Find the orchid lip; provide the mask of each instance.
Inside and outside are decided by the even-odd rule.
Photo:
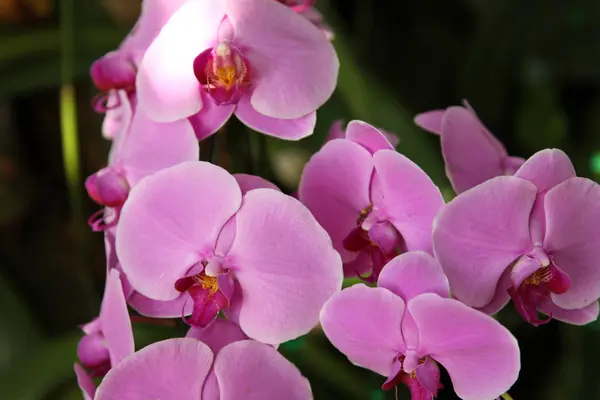
[[[201,272],[178,279],[175,283],[175,288],[180,292],[187,292],[191,298],[194,304],[191,317],[182,317],[188,325],[203,328],[209,326],[217,317],[220,311],[224,309],[229,308],[234,289],[233,280],[230,273],[221,267],[220,262],[216,260],[212,260],[209,262],[204,261],[200,264],[205,267]]]
[[[210,95],[217,105],[226,105],[237,104],[241,97],[251,85],[251,70],[249,61],[244,57],[239,49],[235,47],[228,41],[222,41],[214,47],[203,52],[195,58],[193,66],[195,75],[205,91]]]
[[[419,357],[414,353],[407,352],[407,355],[399,355],[394,361],[390,375],[382,386],[382,390],[387,391],[393,389],[400,383],[404,383],[410,391],[413,399],[429,398],[433,398],[437,396],[438,389],[444,388],[440,381],[439,369],[436,362],[429,357]]]
[[[110,96],[111,90],[107,91],[100,92],[94,96],[91,102],[92,109],[97,113],[105,113],[111,110],[121,107],[122,103],[120,97],[116,97],[117,101],[113,104],[110,104]],[[120,90],[123,90],[129,94],[135,89],[134,86],[127,86],[129,87],[120,88]]]
[[[525,265],[529,265],[530,270],[524,269],[521,271],[531,271],[537,264],[538,268],[528,275],[523,278],[521,282],[513,280],[513,285],[508,288],[508,292],[512,299],[517,310],[525,320],[535,326],[539,326],[548,322],[552,319],[552,314],[546,319],[540,319],[538,315],[538,310],[545,304],[552,302],[551,294],[562,294],[568,291],[571,285],[571,281],[568,275],[553,264],[545,253],[541,252],[542,257],[531,257],[525,256]]]
[[[93,232],[100,232],[105,231],[110,228],[115,226],[119,220],[120,208],[103,208],[92,214],[88,219],[88,224],[91,228]],[[109,210],[112,210],[112,216]]]
[[[374,209],[370,206],[362,211],[357,221],[358,226],[351,230],[343,241],[343,247],[347,250],[353,252],[365,252],[368,256],[371,272],[368,276],[357,275],[366,282],[371,283],[375,282],[384,266],[392,259],[405,251],[405,244],[401,235],[388,221],[379,221],[379,218],[370,212]],[[368,229],[364,228],[368,225]]]

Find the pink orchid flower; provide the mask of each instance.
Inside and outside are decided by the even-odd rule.
[[[114,267],[121,272],[121,278],[123,282],[124,290],[128,305],[143,316],[154,318],[175,318],[191,314],[193,310],[193,303],[185,296],[180,296],[173,300],[165,301],[155,300],[147,297],[133,289],[122,269],[115,250],[116,226],[105,230],[105,245],[107,264],[107,272]],[[243,195],[250,190],[260,188],[268,188],[280,191],[275,185],[257,176],[242,174],[235,174],[233,175],[241,189]]]
[[[325,333],[334,346],[347,356],[352,363],[388,377],[382,387],[385,391],[391,389],[401,382],[408,386],[412,400],[431,400],[441,387],[438,363],[445,367],[449,374],[455,391],[460,398],[467,400],[493,399],[506,392],[517,379],[520,368],[520,354],[517,342],[510,332],[494,319],[449,297],[448,282],[436,260],[426,253],[418,251],[400,255],[388,263],[382,271],[376,288],[359,284],[346,289],[332,297],[325,305],[321,313],[321,322]]]
[[[526,321],[534,325],[539,325],[553,318],[573,324],[585,324],[597,319],[599,310],[597,300],[600,296],[600,269],[597,264],[600,254],[600,186],[591,180],[578,177],[567,155],[560,150],[547,149],[534,154],[512,177],[496,177],[465,192],[446,205],[435,221],[433,236],[435,254],[448,277],[454,294],[460,301],[489,313],[494,313],[506,305],[511,297],[516,308]],[[538,311],[551,317],[545,320],[538,318]]]
[[[122,210],[121,218],[117,227],[116,250],[123,269],[134,289],[151,299],[167,301],[183,296],[193,302],[193,312],[187,323],[197,326],[208,326],[221,310],[238,323],[249,337],[270,344],[277,344],[305,334],[316,325],[320,308],[329,297],[340,290],[342,281],[341,261],[327,234],[299,201],[270,188],[251,189],[244,194],[235,178],[222,168],[205,162],[186,162],[158,172],[146,178],[132,190]]]
[[[123,361],[109,372],[98,388],[95,400],[145,400],[149,399],[174,400],[236,400],[240,399],[257,400],[271,399],[312,400],[312,395],[310,385],[297,368],[280,354],[271,346],[247,339],[238,327],[224,320],[218,320],[205,332],[188,334],[188,338],[169,339],[149,345]]]
[[[336,85],[339,63],[334,48],[318,28],[286,6],[274,0],[188,0],[171,18],[145,53],[138,75],[137,84],[139,106],[155,120],[167,122],[191,116],[199,140],[213,134],[235,113],[236,117],[252,129],[287,140],[297,140],[312,134],[316,121],[316,111],[332,94]]]
[[[442,151],[446,166],[446,172],[456,193],[461,193],[493,177],[505,175],[512,175],[524,162],[523,158],[509,156],[505,148],[488,130],[479,119],[466,100],[463,107],[458,106],[450,107],[445,110],[435,110],[420,114],[415,117],[415,123],[422,128],[435,134],[440,135]]]
[[[108,166],[95,173],[86,179],[85,186],[90,197],[97,203],[105,208],[91,217],[89,221],[93,231],[100,231],[116,224],[121,207],[127,198],[130,190],[144,177],[166,167],[190,160],[197,160],[199,156],[199,147],[191,125],[186,119],[170,123],[158,123],[147,118],[143,113],[135,112],[131,122],[127,129],[114,139],[109,156]]]
[[[299,187],[299,198],[311,211],[317,220],[330,234],[335,248],[341,255],[346,276],[361,276],[365,279],[375,281],[381,268],[390,260],[400,253],[412,250],[432,252],[431,233],[433,219],[444,203],[440,191],[426,174],[408,158],[396,152],[383,134],[373,127],[361,121],[352,121],[348,125],[344,139],[335,139],[328,142],[306,164]]]
[[[125,358],[134,353],[134,341],[131,323],[123,290],[120,274],[118,270],[111,270],[107,276],[105,290],[99,316],[95,319],[82,327],[85,335],[78,344],[77,355],[82,365],[89,370],[93,376],[102,376]],[[93,398],[95,387],[88,372],[78,364],[75,364],[75,371],[82,389],[89,398]]]

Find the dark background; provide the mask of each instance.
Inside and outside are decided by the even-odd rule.
[[[526,157],[545,147],[559,147],[571,155],[580,176],[600,177],[600,3],[596,0],[404,0],[317,0],[317,4],[336,32],[335,44],[342,64],[338,92],[320,112],[317,133],[298,144],[259,139],[254,134],[248,143],[239,124],[233,124],[219,145],[218,162],[235,170],[251,169],[279,182],[289,192],[293,191],[303,163],[321,144],[333,119],[361,119],[400,135],[399,150],[418,162],[451,197],[436,138],[417,129],[412,123],[414,113],[461,103],[467,98],[490,129],[504,142],[511,154]],[[87,74],[90,62],[117,46],[136,19],[139,0],[0,0],[0,398],[9,400],[80,399],[72,368],[79,326],[97,315],[104,282],[105,266],[102,234],[92,234],[84,221],[98,208],[85,196],[82,180],[105,164],[109,143],[100,136],[101,115],[94,114],[89,104],[95,93]],[[597,361],[600,356],[600,324],[577,327],[552,322],[538,329],[524,324],[509,305],[498,317],[515,333],[522,347],[522,375],[510,394],[516,399],[600,399]],[[281,347],[283,352],[310,378],[316,399],[393,399],[395,394],[377,391],[384,378],[353,366],[328,345],[322,334],[318,331]],[[73,152],[63,151],[60,121],[60,88],[73,78],[75,82],[80,164],[74,164]],[[183,327],[135,326],[139,346],[174,333]],[[259,163],[232,163],[247,154],[250,142],[253,153],[263,155]],[[453,399],[450,382],[445,377],[439,399]],[[64,158],[76,173],[69,184],[65,177]],[[399,387],[399,398],[408,398],[404,387]]]

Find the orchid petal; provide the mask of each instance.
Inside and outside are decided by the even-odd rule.
[[[274,184],[259,176],[246,174],[233,174],[234,177],[240,188],[242,195],[244,195],[251,190],[256,189],[264,188],[265,189],[272,189],[280,192],[281,190]]]
[[[94,399],[94,396],[96,391],[96,387],[91,377],[80,364],[74,364],[74,372],[75,372],[79,388],[81,389],[84,400],[90,400]]]
[[[600,254],[600,188],[598,184],[588,179],[575,177],[568,179],[547,192],[545,199],[546,227],[546,233],[544,241],[544,248],[551,258],[555,265],[567,274],[571,281],[571,287],[564,294],[552,294],[552,300],[557,306],[567,309],[577,309],[582,308],[596,301],[600,296],[600,269],[598,265]]]
[[[550,302],[539,306],[539,311],[550,316],[554,319],[574,325],[585,325],[597,320],[600,310],[598,301],[596,301],[587,306],[579,309],[564,309]]]
[[[228,255],[233,265],[232,269],[241,288],[243,300],[240,310],[239,321],[241,328],[249,337],[271,344],[278,344],[305,334],[317,324],[320,309],[328,298],[340,290],[343,277],[340,257],[332,247],[330,238],[308,210],[298,200],[271,189],[255,189],[246,194],[241,208],[236,216],[237,232]]]
[[[139,102],[137,107],[155,120],[161,122],[170,122],[196,114],[202,107],[202,101],[200,93],[201,88],[193,70],[193,64],[196,57],[202,52],[210,48],[215,44],[218,28],[225,14],[220,1],[195,1],[188,1],[177,10],[163,28],[147,50],[143,58],[137,75],[136,84]]]
[[[473,112],[462,107],[449,107],[444,115],[442,123],[441,145],[448,176],[456,192],[460,193],[494,177],[504,175],[503,160],[508,156],[503,146],[485,127]]]
[[[531,247],[528,220],[536,197],[537,189],[533,184],[523,179],[512,177],[496,177],[477,186],[461,194],[446,205],[439,214],[434,224],[433,239],[436,257],[448,278],[454,295],[460,300],[473,307],[484,307],[491,301],[501,276],[507,267]]]
[[[264,115],[255,110],[250,102],[250,96],[242,96],[236,107],[235,114],[237,118],[247,126],[256,131],[285,140],[298,140],[312,135],[316,124],[317,115],[314,111],[300,117],[286,119],[276,118]]]
[[[143,0],[140,15],[133,31],[125,41],[121,48],[125,47],[127,51],[130,50],[133,60],[138,65],[143,55],[162,28],[176,11],[188,0]]]
[[[546,149],[536,153],[527,160],[517,171],[514,176],[529,180],[537,186],[539,192],[544,192],[561,183],[568,179],[576,176],[575,170],[568,156],[562,150],[556,149]]]
[[[122,146],[119,156],[119,162],[125,170],[127,181],[131,187],[135,186],[142,178],[162,169],[187,161],[199,160],[199,146],[191,125],[187,120],[181,120],[169,123],[162,123],[154,122],[144,114],[137,112],[134,116],[130,127],[130,131]]]
[[[348,123],[346,130],[346,139],[359,144],[369,151],[372,154],[379,150],[385,149],[394,150],[393,146],[382,132],[370,125],[361,121],[355,120]]]
[[[431,133],[435,134],[440,135],[442,131],[442,123],[444,115],[446,111],[444,108],[439,110],[434,110],[426,112],[419,114],[414,117],[414,123],[421,128]]]
[[[507,391],[517,379],[520,368],[520,354],[517,341],[507,329],[494,319],[453,299],[444,299],[435,294],[423,294],[414,298],[407,303],[407,309],[415,320],[419,333],[419,353],[430,356],[444,366],[449,374],[456,392],[461,399],[468,400],[491,399],[499,396]]]
[[[374,206],[381,208],[387,215],[389,220],[399,232],[404,240],[407,250],[420,250],[432,253],[432,247],[431,236],[433,219],[445,203],[438,188],[431,180],[428,175],[414,163],[403,155],[391,150],[380,150],[373,155],[373,160],[376,170],[374,179],[378,180],[377,188],[380,193],[371,195]]]
[[[201,400],[221,400],[220,389],[216,375],[214,371],[215,370],[211,370],[206,380],[202,389],[202,393]]]
[[[201,94],[203,106],[200,111],[189,117],[189,120],[193,127],[197,139],[202,140],[214,134],[225,125],[233,113],[236,107],[235,105],[217,105],[213,99],[203,90]]]
[[[248,49],[245,54],[256,74],[253,78],[253,92],[250,100],[253,108],[260,113],[268,117],[289,119],[299,118],[313,112],[328,100],[336,86],[339,64],[334,48],[320,30],[307,20],[284,5],[272,0],[223,0],[227,15],[235,31],[235,43],[241,48]]]
[[[430,292],[435,293],[443,297],[449,297],[450,291],[448,281],[437,261],[427,253],[419,251],[415,251],[405,253],[394,258],[383,268],[378,280],[377,286],[385,288],[399,296],[406,302],[417,295]]]
[[[128,199],[123,208],[117,230],[116,249],[124,271],[134,288],[145,296],[158,300],[175,300],[180,294],[174,287],[175,281],[184,276],[193,265],[201,261],[200,257],[211,253],[215,245],[219,233],[225,224],[239,208],[241,201],[240,189],[234,178],[222,168],[203,162],[187,162],[162,170],[144,179],[132,190]]]
[[[209,373],[213,360],[213,354],[208,346],[197,339],[189,338],[176,338],[154,343],[140,350],[111,369],[105,377],[97,390],[95,400],[146,400],[150,399],[173,400],[199,400],[204,382]]]
[[[214,365],[214,370],[219,384],[221,400],[236,400],[240,399],[255,400],[275,399],[304,400],[313,400],[310,385],[307,379],[303,377],[295,365],[286,359],[270,346],[254,341],[246,340],[236,342],[226,346],[217,354]]]
[[[99,317],[102,331],[107,347],[109,351],[111,366],[115,366],[123,359],[134,353],[134,341],[131,323],[122,287],[119,270],[115,269],[111,269],[108,273],[105,290]]]
[[[134,291],[129,297],[127,301],[130,306],[141,315],[154,318],[176,318],[191,315],[193,308],[193,303],[187,294],[182,294],[174,300],[164,301],[150,299],[138,292]]]
[[[501,276],[497,285],[494,295],[488,304],[483,307],[477,309],[486,314],[491,315],[495,314],[507,305],[511,299],[510,295],[507,290],[512,287],[511,274],[511,270],[507,268]]]
[[[372,370],[383,376],[390,376],[395,358],[406,350],[401,330],[401,325],[405,307],[404,300],[384,288],[370,288],[361,283],[345,289],[328,300],[321,312],[321,324],[326,335],[333,345],[348,357],[353,364]]]
[[[371,155],[362,146],[346,140],[336,139],[325,144],[322,149],[309,160],[304,169],[298,192],[299,198],[311,211],[319,223],[324,227],[331,237],[334,247],[340,254],[344,262],[352,261],[356,257],[356,253],[347,251],[343,245],[343,241],[352,230],[358,225],[357,221],[362,210],[370,206],[369,188],[373,171],[373,163]]]
[[[205,328],[199,328],[193,327],[188,330],[186,337],[196,338],[209,346],[213,353],[216,354],[224,347],[231,343],[243,340],[247,340],[248,338],[237,324],[227,320],[221,319],[217,319],[209,326]]]

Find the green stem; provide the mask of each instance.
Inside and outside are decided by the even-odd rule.
[[[74,4],[73,0],[61,0],[60,6],[61,36],[61,79],[62,83],[60,93],[60,110],[63,160],[66,178],[69,192],[70,204],[74,219],[83,215],[81,208],[80,171],[79,148],[75,91],[73,86],[74,50],[73,35],[74,16],[73,10]]]
[[[81,204],[81,198],[79,185],[81,180],[80,179],[79,145],[77,131],[77,123],[76,106],[74,88],[72,84],[63,84],[60,93],[60,104],[61,126],[62,139],[63,161],[68,188],[71,208],[75,217],[82,215]]]
[[[505,400],[513,400],[512,396],[507,393],[505,393],[501,395],[501,398]]]
[[[86,238],[86,220],[83,209],[79,149],[79,144],[77,120],[77,107],[75,89],[73,84],[75,59],[74,40],[75,36],[74,29],[74,0],[60,0],[61,54],[61,78],[60,101],[60,114],[63,163],[68,190],[71,215],[70,223],[73,241],[73,262],[76,266],[78,271],[79,284],[83,286],[86,295],[84,307],[91,312],[96,306],[96,300],[94,294],[92,280],[83,268],[86,264],[86,251],[87,247]]]

